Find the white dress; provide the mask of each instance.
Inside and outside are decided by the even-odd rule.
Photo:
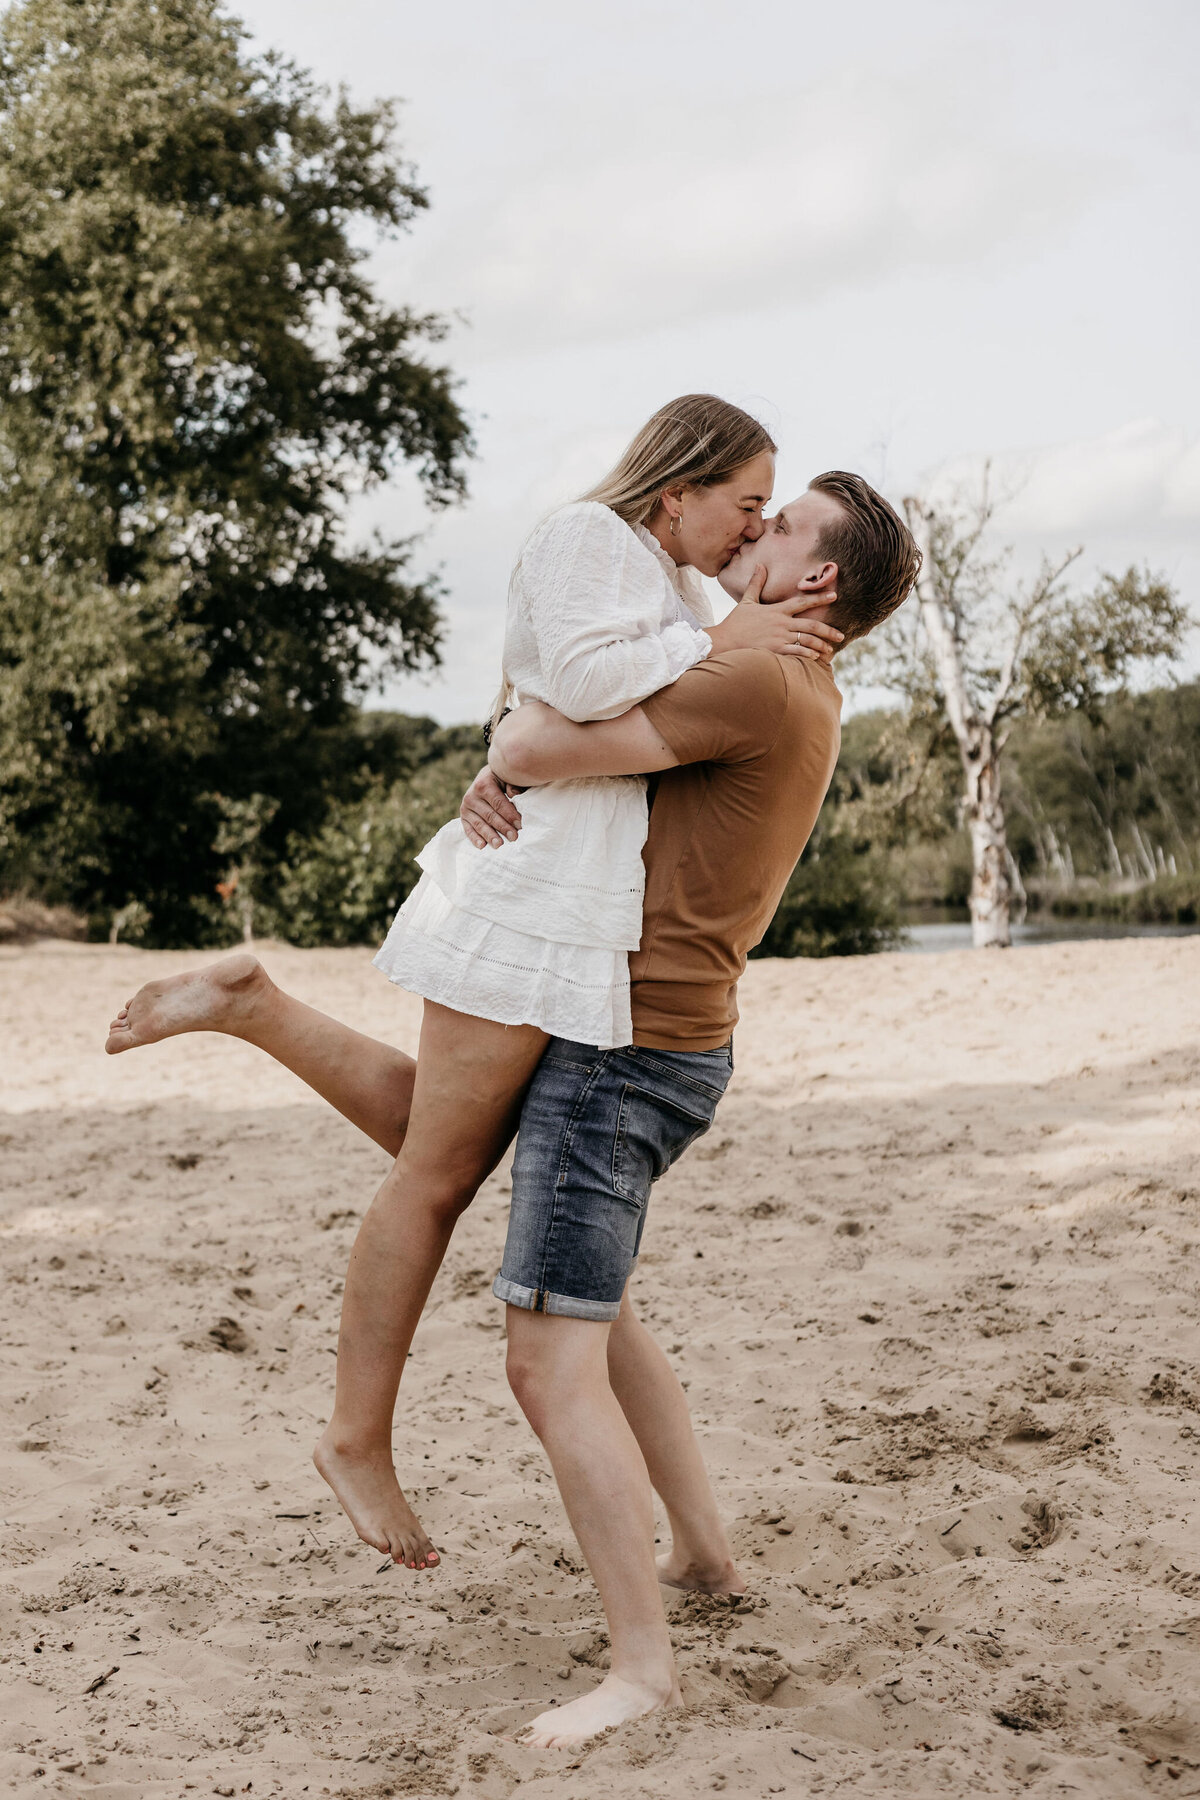
[[[424,874],[396,917],[374,964],[400,986],[455,1010],[509,1024],[533,1023],[551,1034],[606,1048],[631,1042],[628,955],[640,943],[644,884],[642,853],[647,831],[646,782],[640,776],[557,781],[519,796],[522,825],[517,841],[481,851],[471,846],[457,817],[441,829],[416,859]],[[602,503],[578,502],[558,510],[531,535],[518,559],[509,588],[503,665],[517,700],[542,700],[576,722],[616,717],[678,678],[711,651],[711,611],[697,575],[677,567],[645,528],[628,526]]]

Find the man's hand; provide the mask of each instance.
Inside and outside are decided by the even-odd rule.
[[[500,847],[504,841],[515,841],[521,826],[521,815],[490,768],[485,766],[476,777],[466,792],[459,812],[467,838],[477,848]]]
[[[830,605],[837,592],[799,593],[776,603],[761,604],[761,595],[768,571],[758,564],[741,600],[727,617],[707,631],[716,654],[748,647],[829,663],[844,634],[829,624],[802,616],[808,608]]]

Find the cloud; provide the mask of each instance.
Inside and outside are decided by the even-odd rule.
[[[979,261],[1021,240],[1038,240],[1078,212],[1112,172],[1098,158],[1044,149],[970,113],[952,69],[938,68],[917,87],[881,77],[828,79],[815,92],[769,92],[730,117],[682,97],[618,119],[597,100],[578,95],[571,115],[546,120],[527,167],[505,166],[501,186],[482,169],[474,198],[422,232],[424,250],[405,254],[406,273],[436,305],[464,305],[473,325],[471,353],[486,355],[637,332],[709,316],[806,302],[904,270]]]
[[[991,459],[1000,491],[1013,496],[1003,510],[1002,528],[1023,537],[1127,533],[1140,531],[1155,540],[1191,532],[1200,521],[1200,443],[1181,427],[1149,418],[1131,421],[1099,436],[1036,448],[1005,451]],[[941,466],[927,485],[934,490],[976,479],[983,458],[961,457]]]

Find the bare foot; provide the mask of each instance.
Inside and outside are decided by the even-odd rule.
[[[191,1031],[212,1030],[235,1033],[273,985],[259,961],[250,953],[238,953],[201,969],[145,984],[111,1024],[105,1050],[110,1055]]]
[[[358,1453],[337,1442],[328,1428],[314,1451],[313,1464],[334,1493],[361,1540],[391,1555],[395,1562],[415,1570],[437,1567],[441,1559],[399,1487],[389,1453]]]
[[[718,1595],[740,1596],[747,1590],[744,1581],[730,1559],[720,1563],[705,1563],[685,1557],[680,1553],[673,1550],[656,1559],[659,1583],[676,1589]]]
[[[631,1721],[659,1708],[682,1705],[682,1696],[673,1674],[669,1684],[657,1685],[634,1682],[610,1673],[596,1689],[561,1707],[553,1707],[540,1715],[514,1740],[525,1747],[546,1748],[574,1747],[603,1732]]]

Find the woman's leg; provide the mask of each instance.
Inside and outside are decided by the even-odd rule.
[[[548,1039],[533,1026],[506,1027],[426,1002],[408,1130],[403,1148],[362,1223],[350,1260],[343,1302],[334,1413],[314,1455],[317,1468],[335,1492],[360,1537],[415,1569],[437,1561],[437,1554],[400,1490],[393,1465],[391,1435],[396,1396],[412,1337],[457,1220],[506,1149],[516,1129],[523,1095]]]
[[[658,1579],[670,1586],[713,1593],[742,1593],[745,1587],[734,1566],[728,1540],[694,1432],[684,1390],[658,1344],[637,1317],[626,1292],[608,1340],[608,1368],[610,1383],[644,1458],[651,1483],[662,1499],[672,1528],[672,1550],[658,1559]]]
[[[538,1747],[569,1746],[664,1705],[679,1703],[680,1695],[653,1553],[653,1504],[644,1458],[610,1384],[607,1341],[613,1328],[604,1323],[508,1307],[508,1377],[523,1411],[546,1450],[570,1521],[597,1586],[611,1634],[611,1672],[594,1691],[537,1717],[520,1740]]]
[[[395,1048],[361,1034],[281,991],[253,955],[240,953],[193,971],[145,984],[112,1022],[105,1048],[110,1055],[192,1031],[215,1031],[256,1045],[293,1072],[339,1112],[394,1157],[403,1142],[412,1098],[415,1067],[413,1059]]]

